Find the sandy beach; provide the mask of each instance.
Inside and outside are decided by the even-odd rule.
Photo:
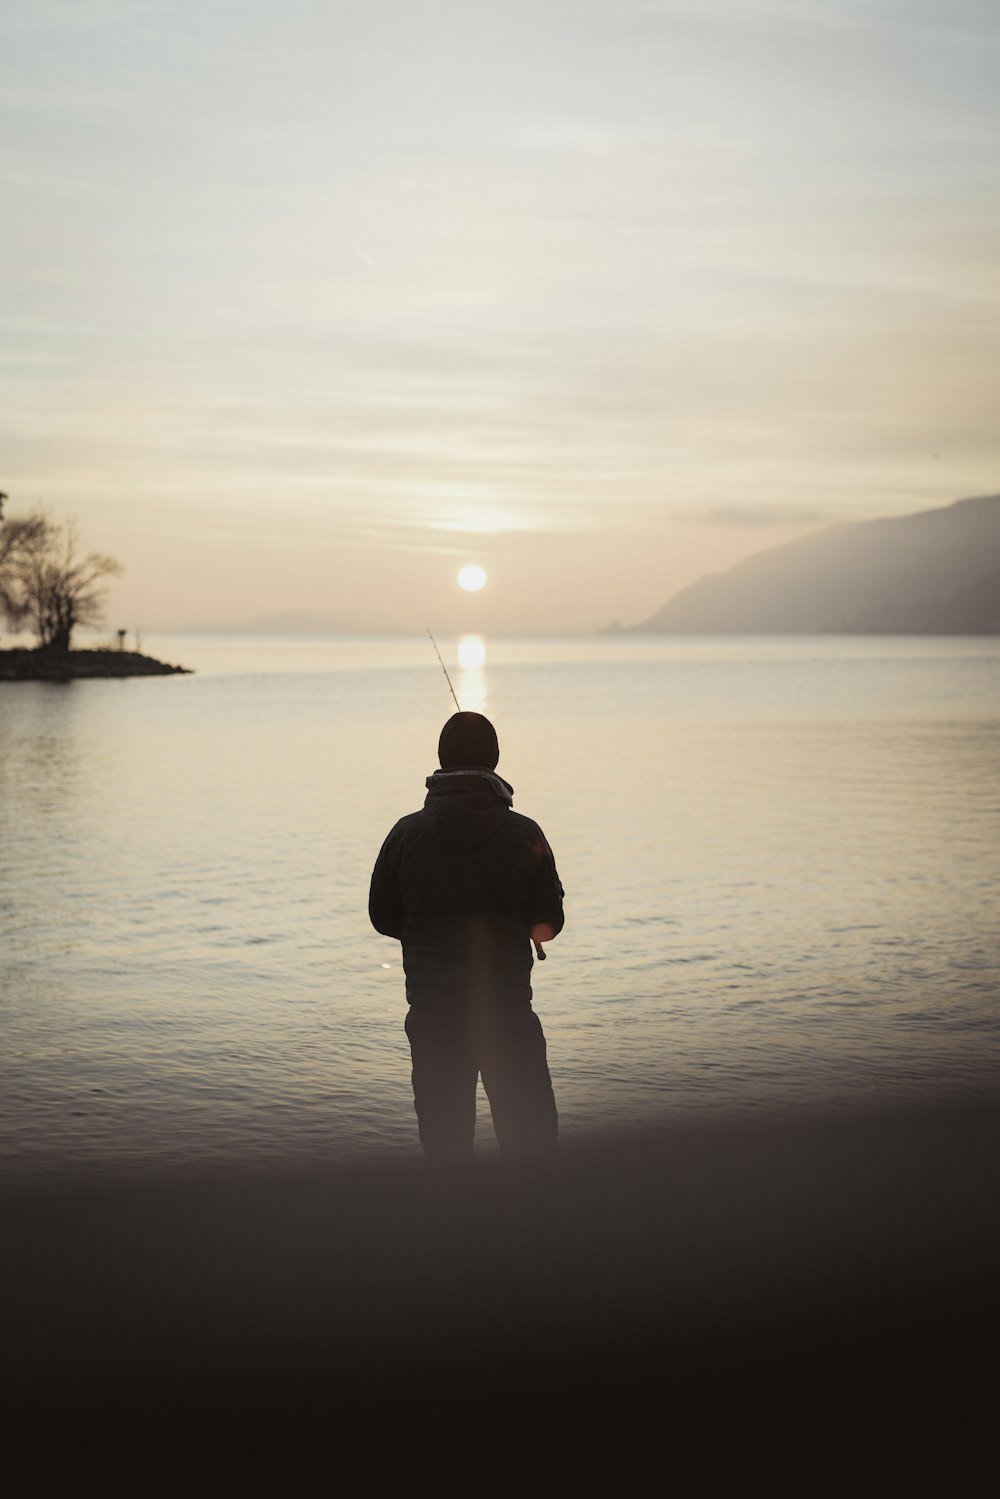
[[[405,1472],[407,1443],[438,1430],[446,1452],[487,1439],[501,1467],[550,1463],[563,1481],[634,1480],[651,1464],[693,1477],[769,1473],[772,1487],[806,1461],[811,1475],[798,1492],[832,1492],[850,1468],[855,1492],[950,1492],[986,1445],[994,1414],[1000,1220],[996,1190],[1000,1105],[986,1100],[937,1108],[674,1129],[576,1144],[549,1167],[514,1167],[492,1159],[467,1172],[430,1174],[421,1164],[200,1175],[108,1176],[57,1188],[38,1181],[7,1183],[3,1195],[6,1312],[4,1401],[30,1419],[84,1425],[113,1411],[124,1441],[169,1420],[175,1441],[188,1444],[244,1425],[296,1450],[387,1442]]]

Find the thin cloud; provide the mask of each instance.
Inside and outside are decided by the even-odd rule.
[[[806,528],[830,523],[832,516],[817,509],[787,505],[755,506],[751,504],[716,505],[699,512],[688,512],[688,518],[702,524],[727,528],[734,527],[746,527],[764,529],[787,529],[799,527]]]

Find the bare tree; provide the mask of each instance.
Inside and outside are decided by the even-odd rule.
[[[114,558],[97,552],[82,553],[78,534],[74,522],[58,523],[43,515],[42,527],[20,551],[11,568],[16,606],[22,617],[29,619],[42,648],[68,651],[74,627],[98,624],[102,618],[105,593],[104,579],[120,573],[122,567]]]
[[[32,552],[42,544],[49,527],[46,517],[39,512],[23,517],[3,518],[3,508],[8,496],[0,491],[0,617],[4,618],[12,629],[17,629],[27,616],[29,611],[20,571]]]

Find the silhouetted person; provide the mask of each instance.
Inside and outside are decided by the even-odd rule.
[[[401,819],[388,834],[377,859],[371,881],[369,915],[377,931],[401,940],[408,1005],[406,1028],[411,1050],[414,1099],[422,1148],[429,1161],[459,1160],[472,1158],[478,1078],[481,1074],[501,1151],[512,1154],[548,1153],[555,1148],[558,1124],[541,1025],[531,1003],[532,945],[551,940],[563,927],[563,891],[549,846],[538,824],[512,810],[513,788],[495,773],[500,748],[490,720],[474,712],[458,712],[443,726],[437,750],[441,768],[428,777],[424,808]]]

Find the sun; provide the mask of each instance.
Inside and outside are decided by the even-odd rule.
[[[486,582],[486,574],[483,568],[477,564],[467,564],[458,571],[458,582],[462,589],[471,592],[479,591]]]

